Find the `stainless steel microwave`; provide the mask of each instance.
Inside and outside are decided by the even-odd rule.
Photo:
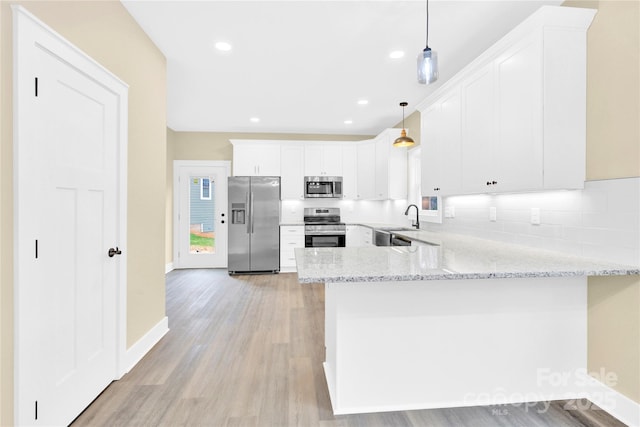
[[[304,179],[304,184],[305,198],[342,198],[342,177],[328,176],[306,176]]]

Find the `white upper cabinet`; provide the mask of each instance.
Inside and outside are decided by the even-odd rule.
[[[242,140],[231,140],[233,147],[233,176],[281,176],[281,171],[280,144],[272,141]]]
[[[466,193],[473,193],[489,191],[498,177],[494,165],[495,114],[494,103],[494,82],[493,63],[490,63],[468,78],[461,84],[462,98],[462,119],[459,125],[459,131],[462,135],[462,148],[461,152],[462,162],[461,172],[462,176],[462,191]]]
[[[431,106],[423,113],[421,134],[422,138],[421,161],[422,179],[421,187],[423,196],[446,195],[459,193],[461,186],[461,126],[461,94],[459,88],[455,88]]]
[[[353,144],[347,144],[342,147],[342,165],[343,171],[342,175],[343,179],[343,199],[357,199],[357,176],[358,178],[357,147]]]
[[[376,145],[374,140],[371,140],[357,144],[357,199],[362,200],[374,199],[376,192]]]
[[[422,113],[423,145],[423,194],[464,194],[583,188],[586,168],[586,31],[595,14],[594,10],[579,8],[544,6],[494,45],[436,91],[418,107]],[[460,107],[451,106],[449,114],[444,110],[445,99],[460,100]],[[451,162],[460,146],[460,167]],[[456,125],[456,108],[460,111],[459,121]],[[453,178],[445,185],[447,174]]]
[[[494,167],[498,190],[505,191],[540,189],[544,187],[543,178],[543,123],[542,119],[543,107],[543,81],[542,66],[543,62],[542,34],[536,33],[508,49],[494,61],[495,83],[496,130]]]
[[[375,143],[375,186],[374,199],[385,199],[398,200],[407,198],[407,147],[395,147],[392,145],[395,139],[400,136],[401,129],[392,128],[384,131],[374,139]]]
[[[306,176],[343,176],[342,153],[343,147],[338,143],[334,144],[318,145],[308,143],[305,148],[304,170]]]
[[[304,200],[304,145],[300,143],[296,144],[283,143],[280,150],[281,158],[281,198],[284,200]]]

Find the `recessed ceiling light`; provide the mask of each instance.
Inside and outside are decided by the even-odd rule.
[[[349,125],[353,123],[353,121],[351,120],[345,120],[344,123],[345,124]]]
[[[252,117],[251,119],[250,117],[250,121],[254,123],[256,123],[260,122],[260,118],[256,117]]]
[[[370,102],[369,101],[365,99],[361,99],[357,101],[358,105],[366,105]]]
[[[390,58],[393,59],[398,59],[404,57],[405,53],[406,52],[398,50],[396,51],[392,51],[389,55]]]
[[[226,42],[218,42],[216,43],[215,44],[215,48],[220,51],[225,52],[227,52],[231,50],[232,48],[231,44],[230,44]]]

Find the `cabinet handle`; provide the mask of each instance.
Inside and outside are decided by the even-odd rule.
[[[433,189],[435,191],[440,191],[440,188],[438,187]]]
[[[488,186],[492,185],[496,185],[497,183],[497,181],[493,180],[495,181],[487,181],[486,185]]]

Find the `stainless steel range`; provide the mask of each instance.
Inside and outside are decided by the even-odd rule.
[[[305,247],[345,247],[346,235],[346,225],[340,221],[340,208],[304,208],[305,237]]]

